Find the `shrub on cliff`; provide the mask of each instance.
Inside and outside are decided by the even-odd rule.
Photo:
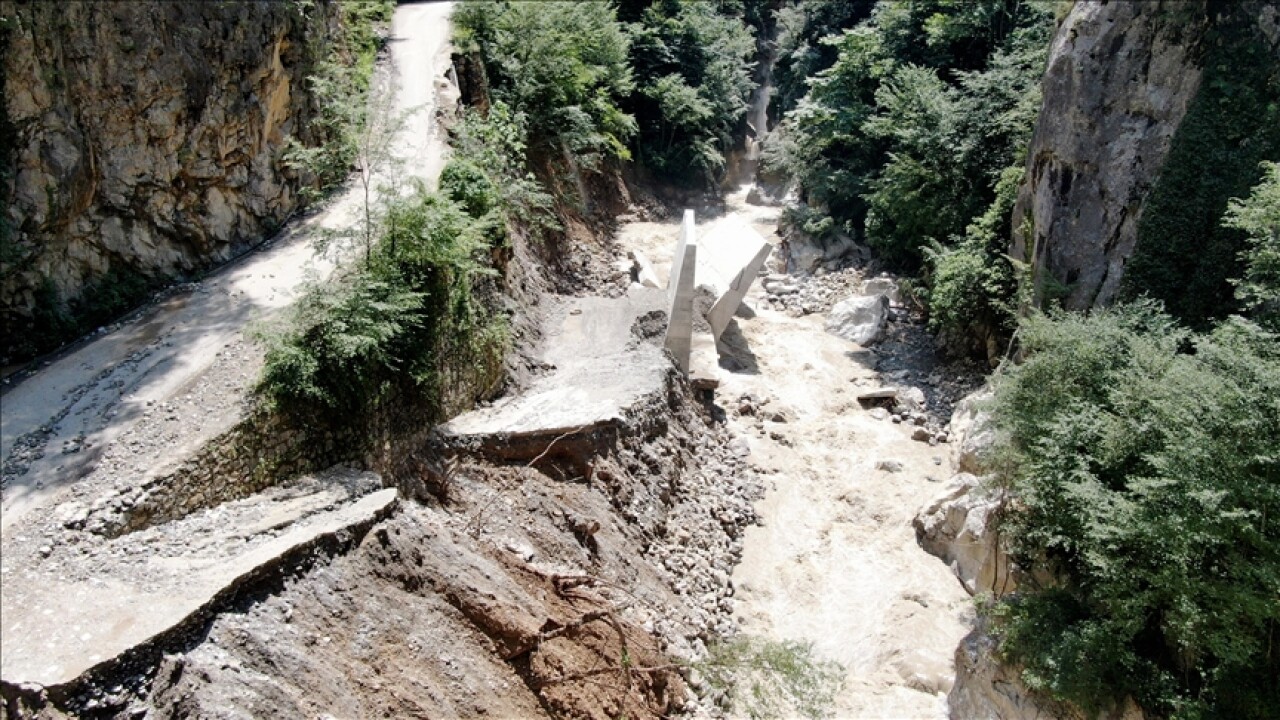
[[[403,406],[423,409],[433,420],[447,412],[450,397],[482,394],[498,380],[506,348],[505,321],[473,296],[477,280],[494,272],[480,259],[491,238],[490,225],[476,221],[451,199],[419,189],[413,195],[390,202],[383,231],[368,262],[321,286],[312,286],[292,309],[281,329],[265,335],[267,347],[266,365],[258,388],[283,412],[346,424],[379,408],[392,397]]]
[[[1276,331],[1280,331],[1280,163],[1263,163],[1264,177],[1247,198],[1230,200],[1223,225],[1246,233],[1246,249],[1240,256],[1245,268],[1243,279],[1237,281],[1237,297],[1245,306],[1253,311],[1261,322]]]
[[[1046,586],[1030,586],[995,607],[1005,655],[1024,665],[1027,684],[1092,711],[1129,694],[1154,713],[1176,717],[1262,718],[1272,716],[1280,698],[1280,600],[1280,337],[1237,317],[1206,335],[1192,335],[1149,303],[1093,313],[1030,318],[1019,332],[1027,360],[997,380],[995,418],[1003,436],[999,477],[1013,497],[1003,528],[1022,567],[1046,567],[1057,580]]]

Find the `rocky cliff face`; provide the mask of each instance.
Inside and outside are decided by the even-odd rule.
[[[311,102],[305,81],[340,26],[335,6],[325,2],[307,5],[291,2],[89,2],[19,3],[4,1],[0,13],[7,23],[7,48],[3,60],[5,110],[14,131],[7,159],[11,169],[7,218],[11,227],[0,284],[0,308],[10,332],[28,326],[38,302],[75,299],[91,284],[112,276],[159,278],[186,275],[229,258],[276,227],[297,206],[296,185],[282,164],[281,153],[291,135],[305,137]]]
[[[1205,1],[1098,2],[1081,0],[1074,5],[1054,37],[1043,82],[1043,105],[1028,153],[1027,172],[1013,213],[1013,256],[1033,263],[1039,295],[1048,276],[1069,287],[1066,305],[1077,310],[1114,301],[1127,260],[1132,256],[1145,199],[1169,151],[1171,141],[1201,83],[1199,44],[1207,23]]]

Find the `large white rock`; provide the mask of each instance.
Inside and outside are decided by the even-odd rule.
[[[825,324],[826,331],[863,346],[872,344],[880,339],[889,313],[889,298],[883,295],[850,297],[832,307]]]
[[[901,303],[900,289],[897,284],[893,279],[886,277],[879,277],[866,280],[862,283],[861,289],[862,295],[883,295],[889,298],[891,303]]]
[[[977,474],[982,474],[983,457],[995,441],[995,431],[991,421],[991,415],[985,408],[992,398],[992,391],[986,387],[967,396],[955,405],[950,423],[950,434],[953,440],[952,447],[952,459],[955,467],[959,472]]]
[[[982,492],[978,479],[965,472],[953,477],[942,493],[916,515],[913,523],[922,548],[946,561],[970,595],[988,591],[1001,596],[1016,589],[1008,557],[994,528],[995,513],[999,504],[998,499]]]

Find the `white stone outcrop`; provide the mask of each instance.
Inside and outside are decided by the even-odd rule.
[[[1016,589],[1008,557],[999,541],[999,535],[995,527],[996,515],[1000,504],[998,496],[984,491],[976,477],[965,472],[953,477],[941,494],[917,514],[913,522],[919,542],[924,549],[947,563],[970,595],[986,592],[1002,595]]]
[[[950,422],[950,434],[953,439],[952,448],[953,465],[960,473],[982,474],[983,454],[995,443],[995,431],[991,423],[991,414],[985,407],[991,400],[994,394],[985,388],[967,396],[955,405]]]

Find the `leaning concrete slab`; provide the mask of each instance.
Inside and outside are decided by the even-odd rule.
[[[690,359],[693,325],[693,301],[698,253],[698,246],[693,243],[684,244],[683,251],[674,266],[679,269],[679,274],[672,278],[672,285],[675,289],[674,293],[669,293],[670,305],[667,328],[664,345],[673,355],[680,370],[687,374],[690,368]]]
[[[635,266],[637,269],[637,275],[636,280],[641,286],[649,288],[657,288],[661,287],[658,276],[651,263],[645,255],[638,250],[633,250],[630,254]]]
[[[718,340],[763,267],[772,247],[742,216],[734,213],[717,222],[698,243],[700,250],[697,260],[697,285],[709,285],[718,297],[706,316],[714,335]]]
[[[33,683],[50,688],[68,683],[99,666],[108,665],[194,629],[242,589],[273,576],[315,552],[326,541],[345,534],[358,536],[393,510],[398,491],[383,488],[376,474],[337,469],[179,520],[116,538],[87,554],[60,548],[46,561],[57,568],[38,568],[28,577],[6,577],[3,590],[3,628],[0,634],[0,678],[11,684]]]
[[[686,247],[696,243],[696,227],[694,211],[686,208],[683,215],[682,225],[675,252],[673,256],[667,287],[668,302],[674,301],[677,290],[678,280],[681,276]]]

